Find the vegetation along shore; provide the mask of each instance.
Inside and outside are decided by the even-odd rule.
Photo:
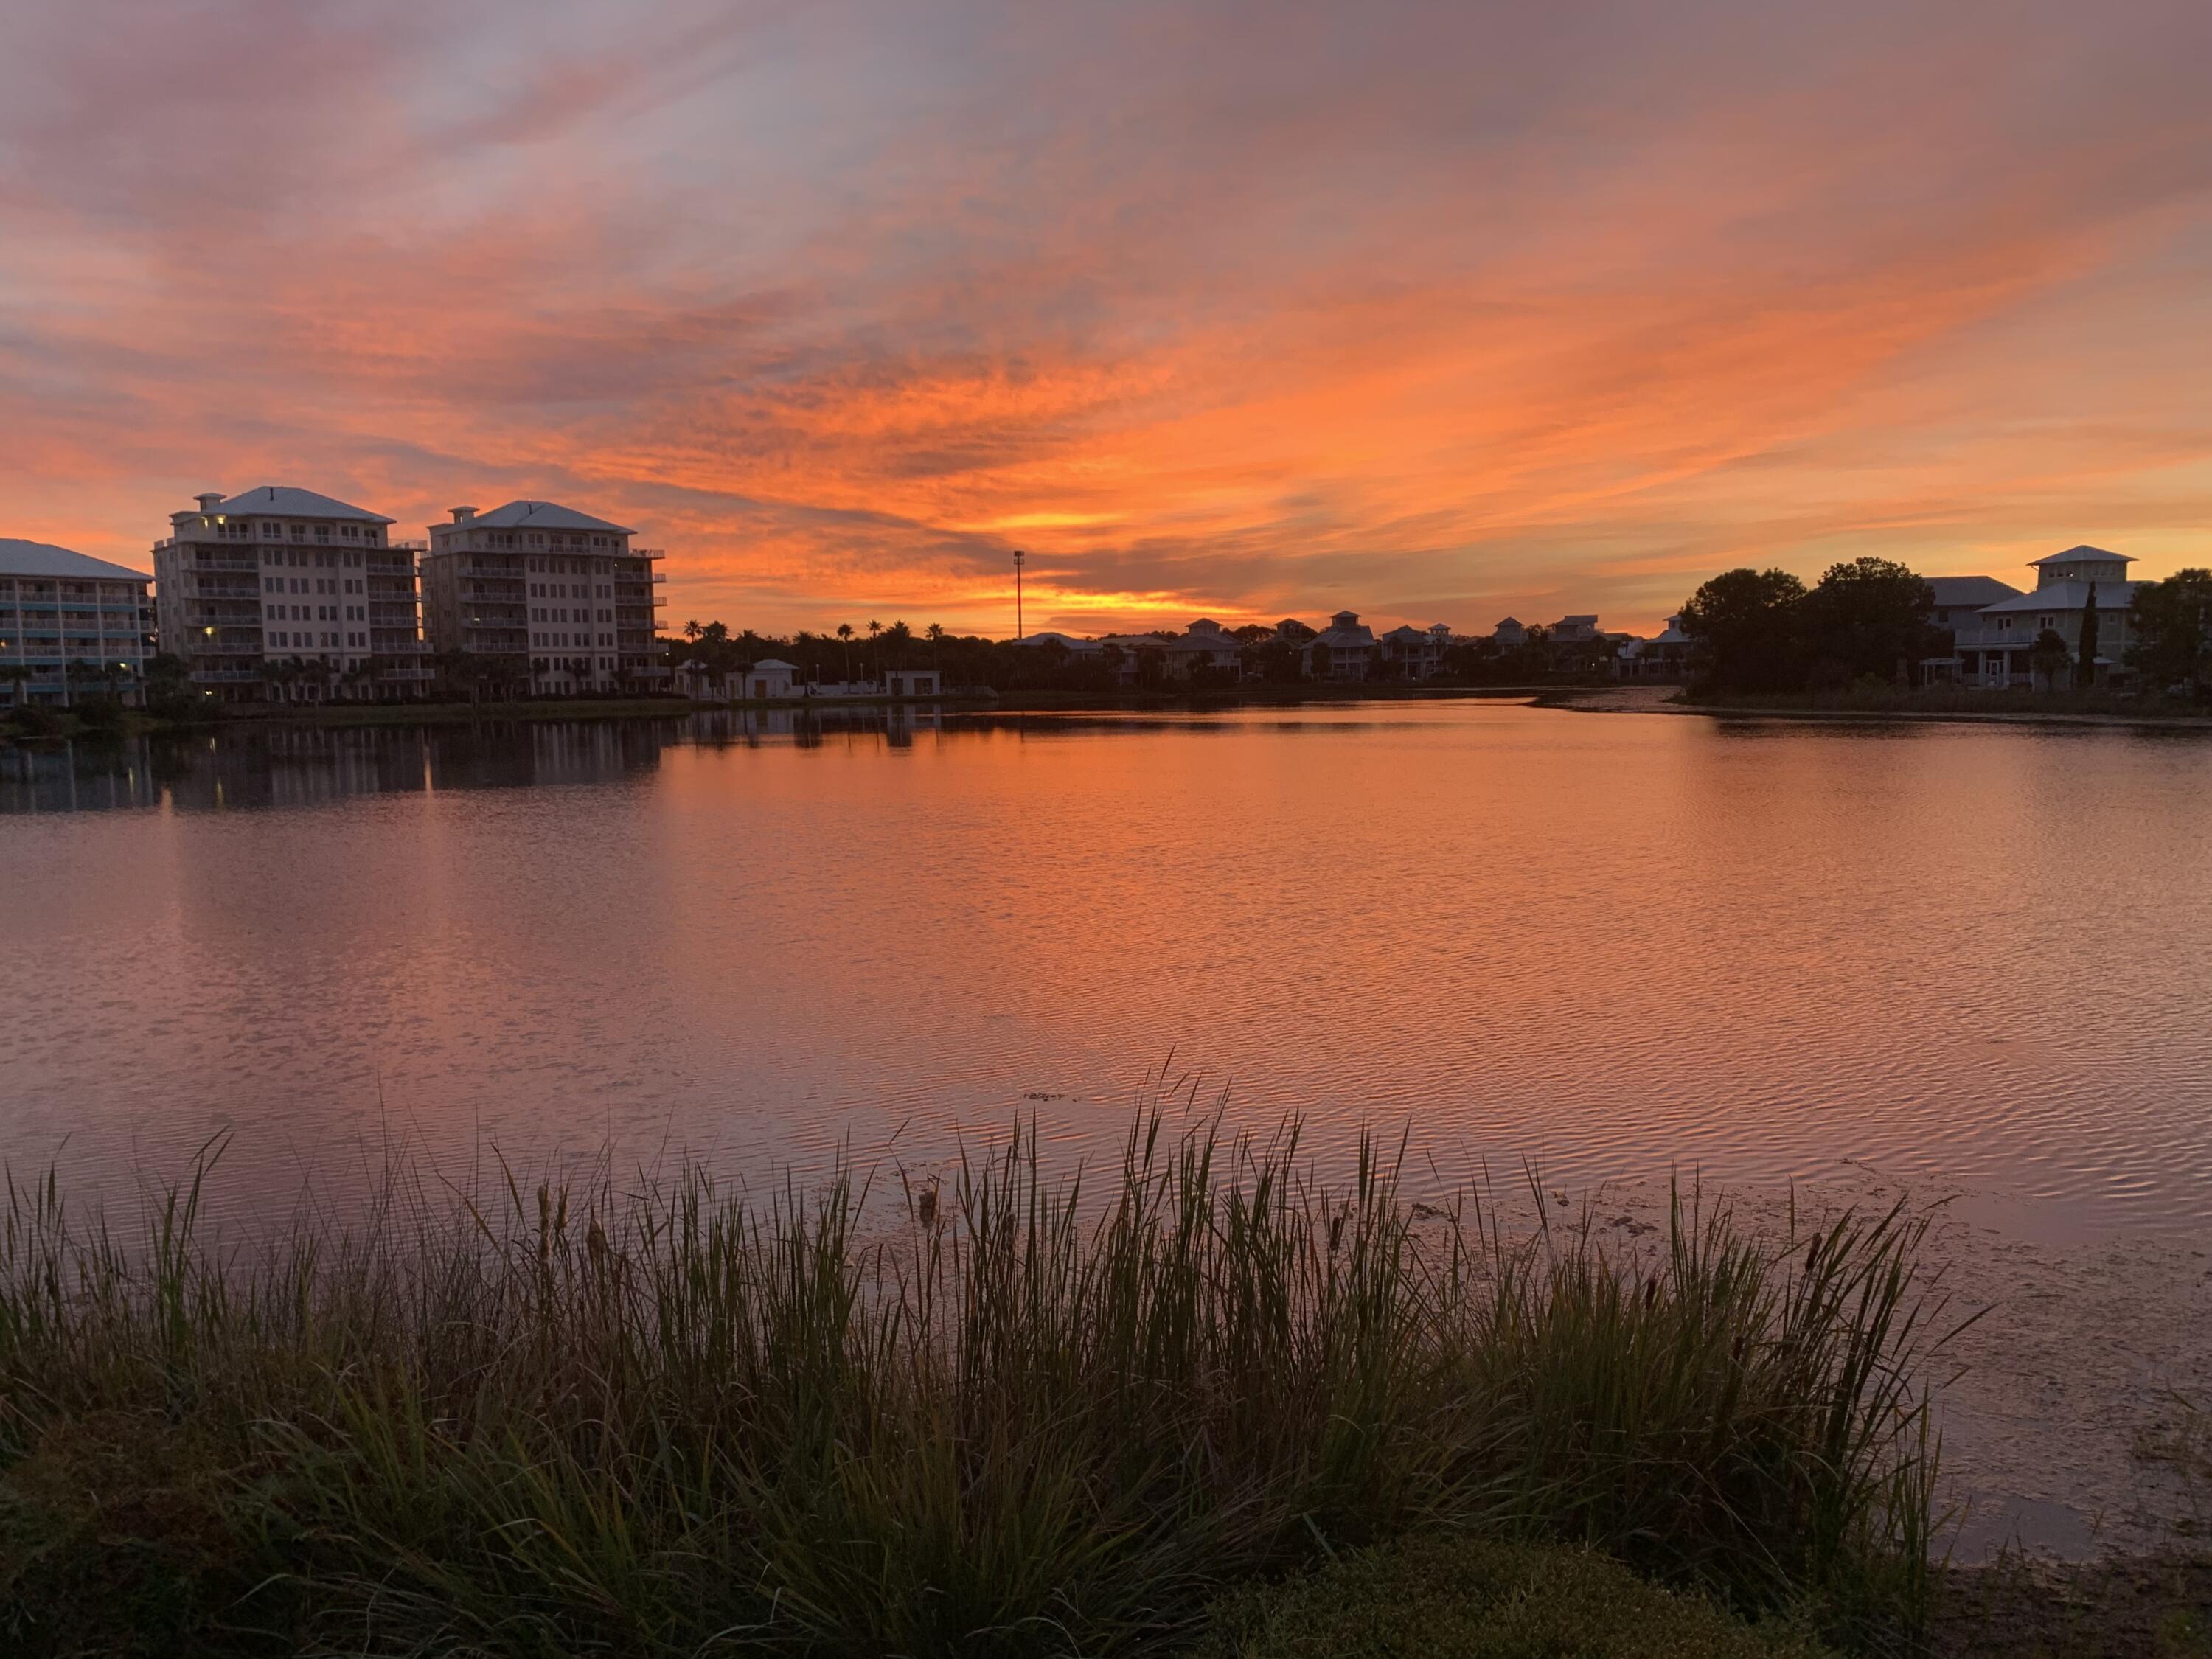
[[[1853,1216],[1765,1243],[1686,1197],[1661,1248],[1622,1258],[1574,1228],[1514,1243],[1476,1211],[1437,1218],[1404,1201],[1391,1159],[1371,1142],[1340,1189],[1316,1181],[1288,1132],[1268,1144],[1167,1134],[1153,1121],[1103,1192],[1042,1174],[1027,1139],[965,1163],[950,1188],[870,1196],[850,1173],[756,1207],[701,1170],[635,1187],[502,1185],[497,1200],[451,1201],[397,1177],[357,1224],[313,1225],[246,1253],[203,1234],[204,1168],[155,1212],[143,1249],[72,1210],[54,1182],[13,1187],[0,1253],[0,1625],[15,1653],[985,1653],[1289,1651],[1253,1601],[1355,1558],[1428,1578],[1431,1558],[1360,1558],[1372,1547],[1484,1546],[1435,1596],[1479,1598],[1534,1571],[1593,1588],[1553,1611],[1619,1653],[1899,1647],[1930,1619],[1936,1447],[1921,1379],[1942,1333],[1907,1215]],[[1507,1546],[1594,1552],[1619,1564],[1536,1567]],[[1720,1645],[1638,1646],[1652,1619]]]

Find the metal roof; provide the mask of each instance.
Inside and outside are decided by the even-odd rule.
[[[519,500],[460,522],[464,526],[597,531],[634,535],[633,530],[556,503]]]
[[[264,486],[240,494],[220,503],[215,512],[228,516],[252,516],[336,520],[389,525],[393,520],[296,486]]]
[[[1936,605],[1947,608],[1966,607],[1979,608],[2016,595],[2020,590],[1997,579],[1985,575],[1936,576],[1925,579],[1934,592]]]
[[[2046,611],[2056,612],[2085,609],[2090,588],[2096,588],[2100,611],[2124,611],[2130,607],[2135,589],[2147,583],[2126,580],[2093,583],[2068,580],[2050,583],[1982,608],[1981,614],[2015,614]]]
[[[2131,556],[2124,556],[2088,544],[2078,544],[2074,547],[2030,562],[2031,567],[2091,560],[2130,562],[2136,562]]]
[[[55,545],[23,539],[0,538],[0,575],[26,576],[72,580],[131,580],[141,583],[151,582],[150,575]]]

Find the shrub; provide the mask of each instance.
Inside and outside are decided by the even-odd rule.
[[[21,1571],[0,1580],[0,1624],[23,1654],[126,1649],[122,1619],[154,1650],[694,1654],[737,1642],[811,1652],[988,1655],[1163,1650],[1189,1638],[1224,1587],[1429,1527],[1549,1536],[1603,1549],[1753,1609],[1812,1596],[1842,1626],[1911,1624],[1924,1602],[1934,1448],[1912,1378],[1929,1334],[1914,1257],[1922,1231],[1899,1211],[1761,1243],[1687,1199],[1662,1251],[1613,1256],[1587,1226],[1513,1243],[1482,1216],[1419,1217],[1371,1141],[1340,1189],[1299,1164],[1294,1128],[1269,1143],[1167,1137],[1153,1118],[1103,1191],[1041,1173],[1030,1137],[963,1164],[946,1204],[920,1194],[894,1216],[849,1173],[757,1208],[700,1170],[631,1186],[505,1183],[493,1201],[441,1202],[398,1177],[358,1223],[313,1226],[253,1256],[201,1237],[198,1174],[149,1219],[143,1247],[71,1219],[55,1183],[15,1188],[0,1235],[0,1504]]]
[[[1799,1626],[1778,1620],[1748,1627],[1701,1598],[1668,1591],[1638,1578],[1617,1562],[1585,1551],[1478,1540],[1433,1534],[1347,1556],[1287,1585],[1247,1589],[1217,1606],[1212,1627],[1194,1659],[1817,1659],[1826,1650]]]

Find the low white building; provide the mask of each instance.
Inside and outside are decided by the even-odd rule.
[[[738,676],[740,687],[739,696],[754,701],[787,698],[797,695],[796,682],[799,671],[795,665],[780,659],[769,659],[756,662]]]
[[[147,574],[52,544],[0,538],[0,703],[28,702],[68,707],[86,696],[113,693],[128,704],[140,702],[145,659],[151,653],[155,620]]]

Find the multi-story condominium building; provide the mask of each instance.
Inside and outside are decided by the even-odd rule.
[[[89,695],[114,695],[132,704],[142,701],[144,664],[153,648],[154,611],[148,597],[148,575],[54,545],[0,538],[0,703],[24,702],[69,706]]]
[[[303,489],[265,485],[226,500],[215,492],[200,495],[195,509],[172,514],[173,534],[155,547],[156,599],[162,648],[183,659],[194,687],[205,695],[226,701],[362,700],[422,696],[430,679],[420,630],[415,548],[389,539],[391,520]]]
[[[672,672],[655,653],[663,576],[653,568],[663,551],[631,546],[635,531],[552,502],[517,501],[482,514],[471,506],[452,508],[452,522],[431,526],[431,549],[422,563],[427,633],[434,652],[464,653],[478,684],[510,692],[546,696],[662,688]]]

